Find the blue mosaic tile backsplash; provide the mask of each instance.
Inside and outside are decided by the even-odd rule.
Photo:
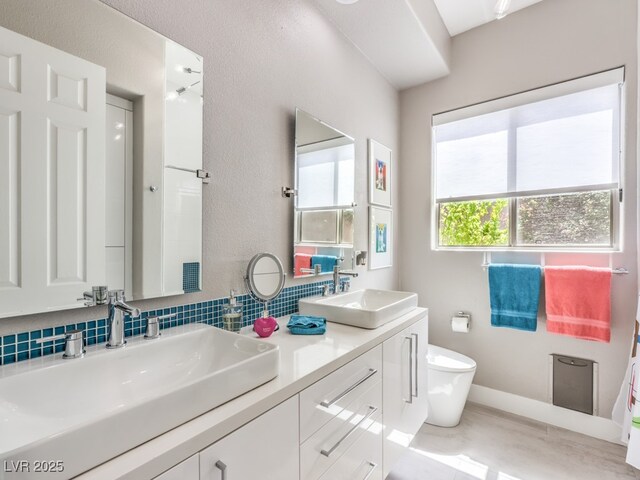
[[[36,339],[61,334],[67,331],[77,329],[84,330],[87,346],[106,342],[107,332],[107,318],[100,319],[7,335],[0,337],[0,365],[7,364],[62,352],[64,348],[64,338],[39,344]],[[125,337],[136,336],[145,333],[147,317],[158,315],[176,314],[176,318],[166,320],[161,328],[169,328],[190,323],[204,323],[222,328],[222,307],[227,301],[226,297],[213,300],[142,312],[141,316],[133,319],[128,317],[125,320]],[[297,312],[299,298],[318,295],[322,286],[332,284],[331,280],[317,282],[284,288],[280,295],[269,304],[269,314],[274,317],[281,317]],[[243,326],[251,325],[262,313],[263,305],[245,293],[236,297],[243,305]],[[342,283],[349,280],[342,278]]]

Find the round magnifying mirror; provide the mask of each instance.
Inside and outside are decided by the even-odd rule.
[[[249,289],[256,298],[264,302],[268,302],[277,297],[283,289],[285,282],[285,276],[282,264],[278,257],[269,253],[261,253],[254,256],[251,260],[247,268],[246,281]]]

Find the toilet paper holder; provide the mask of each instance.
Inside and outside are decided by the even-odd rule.
[[[463,311],[458,311],[451,319],[451,325],[452,331],[457,332],[464,333],[469,332],[470,328],[471,318],[471,314]]]

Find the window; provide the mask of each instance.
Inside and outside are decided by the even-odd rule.
[[[436,247],[559,248],[617,248],[622,192],[620,188],[621,100],[624,69],[620,68],[556,85],[433,116],[433,151],[435,224],[437,228]]]

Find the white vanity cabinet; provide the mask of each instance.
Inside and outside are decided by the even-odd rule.
[[[414,323],[392,336],[387,335],[364,352],[293,395],[288,399],[157,478],[159,480],[384,480],[409,445],[428,415],[427,379],[428,318],[426,310],[421,309],[414,318]]]
[[[196,454],[155,478],[155,480],[199,480],[199,454]]]
[[[383,454],[384,476],[385,478],[396,461],[405,451],[427,417],[428,411],[427,388],[427,367],[428,329],[427,316],[383,343],[383,369],[384,441]]]
[[[282,403],[200,452],[200,480],[299,480],[299,429],[298,396],[296,395]]]

